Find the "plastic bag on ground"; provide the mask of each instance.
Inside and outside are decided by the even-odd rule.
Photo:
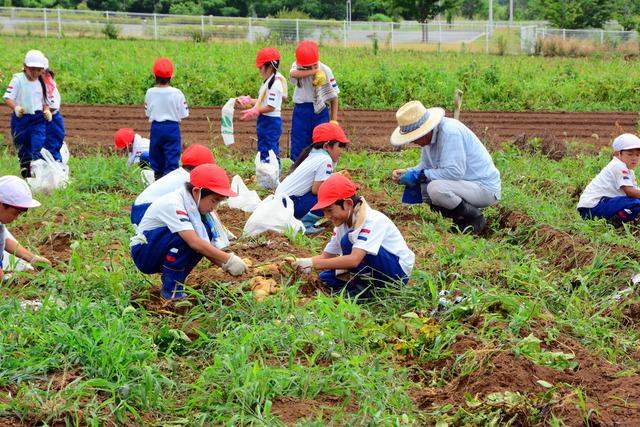
[[[257,207],[247,221],[244,228],[244,234],[251,236],[257,235],[266,231],[275,231],[279,233],[283,233],[289,229],[293,229],[297,233],[304,233],[304,226],[301,221],[294,217],[294,206],[292,201],[287,195],[281,194],[267,196]]]
[[[150,169],[142,169],[141,174],[142,180],[145,185],[148,186],[154,182],[155,182],[155,180],[154,171]]]
[[[269,150],[269,163],[261,162],[260,153],[257,153],[255,160],[256,176],[256,180],[264,189],[276,189],[279,184],[280,166],[276,155],[273,150]]]
[[[49,151],[43,148],[41,152],[42,159],[38,159],[31,162],[31,178],[27,178],[27,181],[33,191],[47,194],[58,188],[62,188],[67,185],[69,178],[69,168],[66,164],[56,161]]]
[[[225,145],[228,146],[234,143],[234,131],[233,124],[234,108],[236,100],[235,98],[230,98],[222,108],[221,117],[221,134]]]
[[[227,204],[230,208],[239,209],[250,213],[254,211],[261,201],[259,196],[255,190],[249,190],[239,175],[235,175],[232,179],[231,184],[231,189],[238,194],[238,196],[229,198]]]
[[[66,146],[66,142],[63,142],[60,151],[60,153],[63,165],[64,164],[68,164],[69,158],[70,158],[70,154],[67,144]]]

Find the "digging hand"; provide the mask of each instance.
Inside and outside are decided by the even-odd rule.
[[[244,274],[248,269],[248,268],[242,259],[231,252],[229,260],[221,266],[224,271],[234,276],[238,276]]]
[[[16,106],[14,109],[14,113],[16,116],[16,117],[20,118],[24,115],[25,111],[24,107],[20,106]]]
[[[45,265],[50,266],[52,265],[51,261],[44,257],[38,255],[34,255],[30,262],[31,265],[36,266],[41,266]]]
[[[46,121],[51,122],[52,120],[52,115],[51,111],[47,109],[43,111],[43,115]]]
[[[327,80],[325,72],[321,70],[320,70],[316,72],[315,77],[312,83],[314,87],[322,86],[326,84]]]
[[[312,258],[296,258],[296,259],[293,264],[294,267],[304,273],[310,273],[313,267],[313,262]]]
[[[391,177],[394,182],[398,183],[400,178],[406,171],[406,169],[397,169],[392,172]]]
[[[415,169],[411,169],[402,174],[399,179],[400,184],[407,186],[416,186],[422,183],[426,182],[426,177],[424,174],[424,170]]]

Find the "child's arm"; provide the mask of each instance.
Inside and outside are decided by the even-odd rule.
[[[307,77],[313,76],[317,73],[318,69],[314,69],[304,70],[297,69],[295,70],[291,70],[290,72],[290,76],[291,78],[300,79]]]
[[[364,250],[356,248],[353,248],[351,254],[348,255],[336,256],[329,258],[325,258],[325,252],[321,256],[312,257],[313,267],[318,270],[353,269],[360,265],[366,254]]]
[[[625,193],[628,197],[636,198],[640,198],[640,189],[636,187],[630,186],[622,186],[621,188]]]
[[[15,101],[13,99],[9,98],[5,98],[5,105],[12,109],[10,110],[15,110],[15,109],[17,105]]]
[[[32,264],[46,264],[51,265],[51,262],[47,259],[43,257],[36,255],[32,253],[22,246],[16,241],[12,239],[8,238],[5,241],[5,250],[9,253]]]
[[[212,245],[210,242],[200,238],[194,230],[179,231],[180,236],[190,248],[199,253],[214,263],[220,266],[228,261],[230,257],[230,255]]]
[[[337,97],[331,100],[330,101],[330,120],[332,121],[336,121],[337,123],[338,117],[338,99]]]

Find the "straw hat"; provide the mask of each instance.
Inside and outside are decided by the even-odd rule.
[[[444,109],[437,107],[426,109],[420,101],[410,101],[401,107],[396,113],[396,118],[399,126],[395,129],[390,138],[391,145],[400,146],[414,141],[429,133],[440,123],[445,114]]]

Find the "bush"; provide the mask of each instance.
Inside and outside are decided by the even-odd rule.
[[[377,13],[368,17],[368,21],[375,22],[393,22],[392,18],[382,13]]]
[[[182,3],[175,3],[170,6],[169,13],[177,15],[203,15],[204,13],[203,5],[195,3],[191,1],[187,1]]]
[[[119,35],[120,31],[120,30],[117,26],[110,22],[107,22],[102,30],[102,33],[109,39],[117,39]]]
[[[264,24],[269,30],[268,39],[281,43],[293,43],[298,40],[302,40],[310,37],[314,29],[313,25],[308,21],[311,17],[307,14],[296,9],[289,10],[285,8],[276,13],[275,17],[278,21],[269,19],[265,20]]]

